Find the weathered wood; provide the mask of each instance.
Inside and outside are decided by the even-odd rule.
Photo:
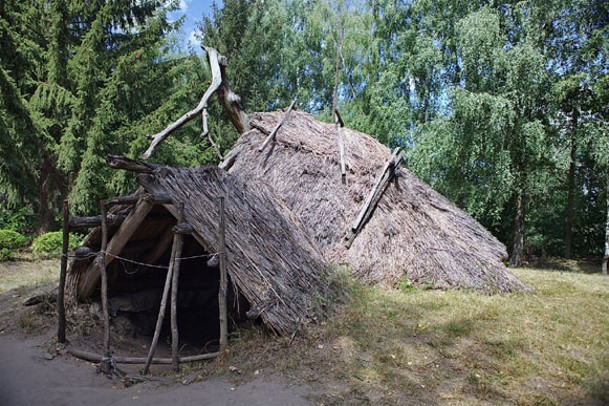
[[[228,63],[226,58],[220,55],[217,59],[219,64],[220,74],[222,80],[217,92],[218,98],[225,112],[228,116],[231,122],[240,134],[242,134],[250,129],[249,123],[249,119],[247,115],[240,104],[241,100],[240,96],[233,92],[230,86],[226,72],[226,70]],[[218,53],[215,49],[208,47],[204,47],[207,53],[210,66],[213,62],[210,57],[213,53]]]
[[[73,348],[67,348],[68,353],[80,359],[92,362],[96,362],[98,363],[104,361],[106,357],[102,355],[86,351]],[[191,356],[180,357],[178,362],[183,363],[196,362],[216,358],[219,354],[219,352],[212,352],[214,353],[209,353]],[[121,364],[144,364],[147,362],[147,358],[137,357],[128,357],[114,356],[114,362]],[[151,364],[172,364],[173,360],[170,358],[152,358]]]
[[[203,131],[200,135],[201,138],[207,136],[208,140],[214,151],[220,160],[220,161],[225,160],[223,156],[218,145],[214,141],[208,128],[208,116],[207,109],[205,106],[202,112],[202,121]]]
[[[168,196],[163,194],[153,194],[147,193],[142,196],[143,200],[149,203],[154,204],[164,205],[167,204],[171,204],[173,203],[172,198]]]
[[[219,89],[222,84],[222,72],[219,60],[221,56],[219,54],[214,48],[205,48],[212,75],[212,80],[210,85],[204,94],[199,103],[194,109],[188,112],[167,127],[162,131],[156,134],[150,136],[153,140],[149,148],[142,156],[144,160],[148,159],[156,150],[161,142],[162,142],[174,131],[198,116],[207,105],[207,103],[211,96]]]
[[[104,263],[106,266],[114,260],[114,256],[119,255],[122,250],[133,235],[146,216],[151,210],[153,206],[142,197],[123,222],[109,243],[107,249],[102,251],[106,252],[104,259]],[[79,299],[83,300],[88,298],[93,292],[99,281],[100,277],[99,261],[94,261],[85,272],[79,283]]]
[[[172,227],[172,229],[173,233],[178,234],[192,234],[194,230],[192,226],[193,225],[191,225],[187,223],[179,223]]]
[[[340,161],[341,169],[341,175],[342,183],[346,184],[346,167],[345,158],[344,143],[342,131],[342,127],[344,127],[344,122],[338,110],[335,110],[335,125],[337,133],[338,142],[339,148]]]
[[[103,343],[104,353],[107,357],[110,356],[110,349],[109,342],[110,338],[109,327],[108,292],[108,287],[106,263],[104,254],[107,248],[108,234],[108,228],[106,223],[107,213],[107,207],[105,201],[102,200],[100,203],[102,224],[101,225],[102,238],[100,254],[96,260],[101,277],[101,291],[102,311],[102,315],[104,327]]]
[[[91,216],[89,217],[80,217],[72,218],[69,222],[69,226],[70,230],[77,230],[88,229],[100,226],[101,224],[101,216]],[[121,215],[109,214],[107,216],[106,222],[108,226],[118,225],[122,223],[126,217]]]
[[[296,104],[297,98],[294,98],[292,102],[288,108],[286,112],[279,123],[275,126],[271,132],[267,137],[263,143],[258,149],[259,152],[262,152],[267,146],[270,142],[275,140],[276,135],[278,131],[285,122],[287,119],[295,104]]]
[[[399,147],[397,147],[383,168],[377,181],[371,190],[359,214],[345,238],[346,240],[345,245],[347,249],[350,248],[354,240],[360,232],[364,224],[370,217],[374,209],[380,200],[386,187],[394,175],[396,170],[402,162],[404,156]]]
[[[155,264],[158,259],[161,258],[170,246],[174,238],[173,227],[167,227],[152,250],[149,253],[143,260],[142,262],[149,264]]]
[[[178,354],[179,334],[177,320],[177,301],[179,276],[181,261],[181,257],[183,246],[183,233],[176,233],[174,239],[175,254],[172,253],[174,258],[171,291],[171,298],[170,319],[172,338],[172,352],[173,368],[174,372],[179,372],[179,359]],[[178,208],[178,215],[177,219],[178,225],[183,222],[184,216],[184,205],[182,202]]]
[[[67,257],[69,246],[69,208],[68,201],[64,199],[62,209],[63,217],[62,230],[63,230],[62,253],[60,264],[60,278],[57,304],[58,320],[58,343],[65,343],[66,339],[66,325],[65,302],[65,288],[67,268]]]
[[[127,170],[127,171],[139,173],[153,173],[158,166],[144,162],[138,161],[124,156],[116,155],[107,155],[106,158],[107,164],[110,168]]]
[[[106,202],[107,206],[114,205],[133,205],[137,203],[141,197],[141,195],[129,195],[125,196],[120,196],[108,199]]]
[[[176,239],[174,236],[172,251],[168,269],[166,277],[156,325],[155,330],[143,372],[143,374],[147,374],[154,355],[160,334],[165,314],[169,292],[172,280],[173,271],[174,267],[175,255],[177,249],[176,244]]]
[[[218,239],[220,252],[219,253],[220,275],[220,283],[218,296],[219,306],[220,339],[220,351],[222,351],[228,347],[228,335],[227,312],[227,303],[226,299],[227,291],[227,272],[226,255],[225,232],[226,227],[225,208],[225,201],[224,196],[220,196],[219,207],[219,232]]]
[[[227,156],[225,157],[224,161],[219,164],[218,166],[219,168],[227,171],[231,168],[240,152],[242,151],[243,147],[244,146],[238,146],[229,152]]]

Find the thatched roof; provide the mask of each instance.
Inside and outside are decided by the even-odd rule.
[[[250,312],[260,316],[264,323],[279,334],[289,334],[316,317],[312,296],[321,298],[325,296],[327,264],[311,237],[303,231],[297,218],[266,192],[266,188],[254,182],[246,182],[215,167],[185,168],[159,167],[151,174],[138,174],[138,181],[148,193],[168,196],[175,202],[182,202],[184,206],[184,220],[193,227],[193,237],[209,253],[217,253],[220,249],[218,242],[219,223],[218,204],[220,195],[225,197],[227,270],[231,281],[250,304]],[[138,234],[149,233],[154,239],[160,239],[144,224],[138,228]],[[178,214],[177,205],[163,205],[175,218]],[[99,227],[90,234],[99,235]]]
[[[230,173],[269,185],[274,191],[300,219],[307,230],[313,234],[318,245],[331,262],[348,264],[356,276],[367,282],[393,286],[405,276],[414,284],[430,284],[442,288],[464,287],[480,289],[491,292],[527,288],[524,283],[507,271],[502,261],[506,256],[506,248],[475,220],[404,168],[398,170],[370,219],[348,250],[344,243],[345,234],[358,214],[381,169],[391,154],[390,150],[368,135],[344,128],[343,133],[346,157],[347,185],[341,182],[339,151],[335,126],[315,121],[308,113],[294,111],[278,132],[274,143],[261,152],[257,151],[267,135],[283,117],[284,112],[256,113],[250,120],[253,129],[243,134],[233,149],[234,161],[228,169]]]

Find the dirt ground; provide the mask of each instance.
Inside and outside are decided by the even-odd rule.
[[[142,383],[126,388],[118,381],[109,379],[97,372],[95,366],[90,363],[78,360],[68,355],[61,355],[51,358],[46,346],[51,337],[51,331],[44,335],[33,338],[23,338],[10,334],[0,334],[0,405],[7,405],[137,405],[165,405],[169,404],[186,405],[307,405],[315,404],[307,398],[311,393],[311,389],[305,386],[290,385],[281,381],[279,377],[260,377],[244,384],[237,385],[227,380],[214,379],[190,383],[188,379],[182,383],[160,378],[156,381]]]
[[[18,406],[23,405],[168,405],[308,405],[315,404],[312,399],[313,391],[309,386],[292,384],[276,375],[259,374],[248,379],[213,378],[207,379],[197,375],[182,374],[177,379],[173,373],[165,373],[161,367],[152,365],[156,372],[149,381],[137,383],[127,388],[121,379],[110,379],[98,372],[94,364],[74,358],[55,343],[56,325],[53,305],[47,304],[24,308],[22,304],[29,297],[35,294],[52,291],[55,286],[57,261],[41,261],[29,263],[2,263],[0,281],[0,405]],[[137,375],[137,366],[123,368],[129,374]]]

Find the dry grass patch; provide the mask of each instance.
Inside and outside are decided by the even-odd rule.
[[[514,272],[537,290],[535,294],[509,294],[486,296],[473,291],[401,290],[388,291],[351,282],[347,288],[351,293],[350,299],[330,321],[314,329],[306,338],[288,339],[272,339],[258,329],[241,330],[232,340],[232,353],[224,360],[225,366],[238,365],[241,379],[248,379],[257,372],[278,373],[296,381],[306,381],[319,390],[319,401],[327,405],[354,404],[602,404],[609,401],[609,317],[609,277],[521,269]]]

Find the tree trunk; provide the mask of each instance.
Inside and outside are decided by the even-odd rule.
[[[526,181],[524,171],[524,163],[519,164],[520,179],[516,199],[516,213],[514,225],[514,235],[512,252],[510,257],[509,264],[510,267],[521,267],[524,253],[525,216],[526,190]]]
[[[518,267],[522,266],[522,260],[524,248],[524,226],[525,198],[524,193],[521,189],[518,194],[517,199],[517,210],[515,218],[514,231],[514,236],[512,253],[510,257],[509,266],[512,267]]]
[[[334,86],[333,90],[332,111],[333,122],[336,122],[335,112],[337,108],[338,89],[340,76],[340,63],[342,48],[343,33],[342,26],[342,11],[343,10],[339,9],[338,14],[337,45],[336,52],[335,71]]]
[[[568,192],[566,212],[565,248],[565,253],[564,251],[565,258],[570,259],[572,255],[573,228],[574,222],[574,205],[575,183],[576,159],[577,148],[574,136],[572,134],[571,141],[570,163],[567,182],[568,188]]]
[[[602,266],[602,272],[604,275],[608,275],[609,257],[609,169],[606,178],[606,191],[607,213],[606,221],[605,240],[605,245],[604,256]]]

